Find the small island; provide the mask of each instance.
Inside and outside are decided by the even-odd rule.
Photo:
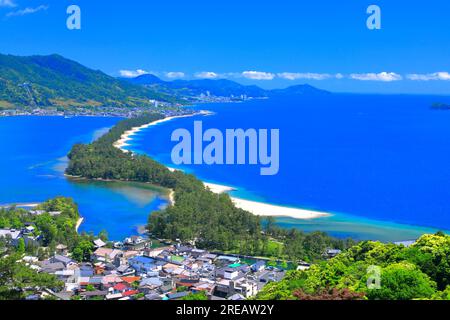
[[[440,103],[433,103],[431,107],[432,110],[450,110],[450,104]]]

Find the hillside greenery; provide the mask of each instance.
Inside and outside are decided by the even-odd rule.
[[[41,241],[44,246],[48,246],[52,244],[60,243],[69,245],[73,245],[76,241],[77,235],[75,227],[79,218],[80,218],[77,206],[72,199],[68,198],[59,197],[48,201],[41,204],[32,210],[43,210],[45,213],[38,215],[33,215],[27,210],[13,207],[0,209],[0,228],[10,228],[19,230],[28,225],[34,226],[36,230],[34,236],[40,237]],[[51,216],[50,212],[58,212],[61,214]]]
[[[126,108],[139,107],[153,107],[149,99],[171,102],[177,102],[174,98],[168,95],[161,93],[111,77],[102,72],[87,68],[78,63],[58,55],[42,56],[32,56],[26,57],[0,54],[0,108],[6,109],[16,107],[55,107],[59,109],[68,109],[76,107],[120,107]]]
[[[77,234],[76,226],[80,216],[77,206],[71,198],[59,197],[49,200],[32,209],[45,212],[39,215],[33,215],[27,210],[20,208],[12,207],[0,209],[0,229],[13,229],[20,230],[27,226],[33,226],[35,229],[34,233],[30,235],[38,239],[37,243],[30,241],[26,247],[22,238],[19,242],[17,246],[13,246],[9,239],[5,238],[0,238],[0,246],[10,253],[27,254],[38,256],[41,260],[55,253],[57,244],[65,244],[75,260],[80,261],[88,260],[94,249],[92,241],[99,237],[106,241],[108,234],[104,231],[97,236],[85,233]],[[51,214],[56,212],[60,214]]]
[[[434,235],[424,235],[415,242],[412,246],[408,247],[369,241],[360,243],[350,248],[329,261],[324,261],[311,266],[310,270],[302,271],[291,271],[280,283],[270,283],[257,295],[256,299],[267,300],[293,300],[297,299],[308,300],[347,300],[362,299],[377,300],[450,299],[450,236],[442,233],[438,233]],[[380,268],[380,287],[369,289],[367,283],[372,283],[370,269],[374,266]]]
[[[109,179],[152,183],[152,184],[173,190],[175,203],[163,210],[151,213],[147,230],[155,237],[194,243],[200,248],[211,249],[250,255],[265,256],[281,259],[314,261],[321,258],[327,248],[336,248],[343,249],[354,243],[332,238],[321,232],[305,234],[297,230],[283,230],[275,226],[270,218],[266,223],[256,216],[235,206],[227,194],[215,194],[205,187],[203,183],[194,176],[180,171],[172,172],[162,165],[146,156],[123,152],[112,145],[126,130],[163,118],[157,114],[149,114],[137,118],[127,119],[120,122],[105,135],[91,144],[75,144],[68,156],[70,160],[66,173],[70,175],[92,179]]]

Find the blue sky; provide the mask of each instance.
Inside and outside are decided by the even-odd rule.
[[[229,78],[245,84],[256,84],[266,88],[282,87],[303,83],[334,91],[349,92],[403,93],[427,93],[450,94],[450,1],[444,0],[413,1],[399,0],[303,1],[299,0],[255,1],[231,0],[223,1],[183,0],[160,1],[148,0],[109,1],[103,0],[0,0],[0,52],[21,55],[58,53],[88,66],[115,76],[152,72],[166,79],[181,77],[188,79],[206,77]],[[71,30],[66,29],[66,8],[72,4],[80,5],[82,17],[82,30]],[[381,8],[382,30],[370,30],[366,27],[367,7],[375,3]]]

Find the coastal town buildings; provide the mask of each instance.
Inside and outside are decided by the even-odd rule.
[[[66,246],[57,245],[57,253],[48,259],[41,261],[36,257],[24,257],[24,262],[37,271],[55,275],[58,279],[64,283],[64,288],[59,292],[53,292],[45,291],[39,294],[34,294],[32,299],[52,295],[58,299],[107,300],[176,300],[181,299],[190,294],[204,292],[209,299],[216,300],[241,300],[255,296],[268,282],[281,280],[285,274],[284,270],[267,266],[264,260],[254,259],[253,265],[243,261],[238,257],[227,255],[220,255],[193,247],[176,244],[153,248],[151,240],[140,237],[124,239],[123,246],[119,249],[114,247],[110,244],[93,241],[96,248],[92,254],[90,261],[81,263],[74,261],[67,252]],[[13,236],[18,237],[17,231]]]

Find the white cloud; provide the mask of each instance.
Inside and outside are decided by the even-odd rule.
[[[445,80],[450,80],[450,74],[447,72],[435,72],[437,73],[423,74],[408,74],[407,77],[409,80],[418,81],[423,81],[438,80],[442,80],[447,81]]]
[[[8,7],[12,8],[17,6],[17,4],[12,0],[0,0],[0,7]]]
[[[204,79],[214,79],[218,78],[219,75],[217,73],[213,72],[199,72],[195,74],[196,79],[197,78]]]
[[[323,73],[293,73],[285,72],[283,73],[279,73],[278,76],[280,78],[290,80],[304,79],[313,80],[324,80],[329,79],[335,77],[334,75]]]
[[[386,72],[382,72],[380,73],[375,73],[355,74],[351,74],[350,77],[351,79],[365,81],[381,81],[385,82],[398,81],[404,79],[401,75],[391,72],[390,73]]]
[[[185,77],[185,73],[181,72],[166,72],[166,74],[165,74],[167,78],[174,79],[184,78]]]
[[[255,80],[272,80],[274,79],[276,75],[272,73],[255,71],[245,71],[241,73],[244,78]]]
[[[18,16],[23,16],[36,13],[40,11],[45,11],[50,7],[46,5],[40,5],[39,7],[33,8],[27,7],[27,8],[11,12],[10,12],[6,15],[7,17]]]
[[[119,72],[122,77],[129,78],[134,78],[139,76],[141,75],[148,74],[150,73],[146,71],[141,69],[136,69],[138,70],[120,70]]]

